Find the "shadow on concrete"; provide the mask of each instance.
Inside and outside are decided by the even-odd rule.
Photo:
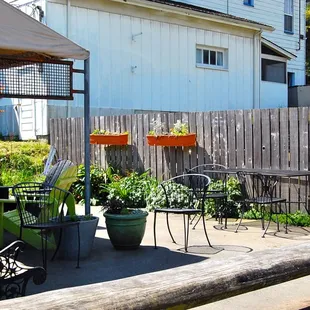
[[[108,239],[100,238],[96,237],[94,241],[94,247],[90,257],[85,260],[81,260],[81,269],[75,269],[76,261],[68,261],[56,259],[52,262],[48,260],[47,270],[48,274],[46,282],[43,285],[37,286],[30,282],[27,288],[27,295],[64,288],[91,284],[125,278],[137,275],[165,270],[182,266],[201,262],[208,258],[197,255],[188,254],[172,251],[163,247],[156,249],[152,246],[141,246],[136,250],[129,250],[123,251],[115,250]],[[36,250],[29,245],[21,255],[20,260],[24,263],[31,266],[37,265],[41,266],[42,262],[41,251]],[[49,253],[49,260],[53,254]]]

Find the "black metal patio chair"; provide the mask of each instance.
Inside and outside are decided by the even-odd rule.
[[[277,197],[274,195],[277,182],[278,184],[278,179],[275,175],[270,176],[257,173],[253,174],[248,174],[242,171],[237,172],[237,176],[241,186],[242,200],[238,201],[241,205],[241,214],[240,219],[235,232],[237,232],[242,222],[245,212],[251,209],[252,205],[257,205],[260,207],[261,217],[261,224],[264,231],[262,237],[264,238],[270,225],[272,219],[272,215],[275,214],[276,216],[277,231],[279,232],[280,230],[278,218],[278,214],[283,213],[285,214],[286,220],[285,229],[285,233],[287,233],[287,206],[285,198]],[[269,217],[267,225],[265,226],[264,217],[266,209],[269,205]],[[281,207],[283,203],[285,207],[284,212]]]
[[[78,237],[78,243],[77,268],[79,268],[80,252],[80,242],[79,221],[70,221],[66,220],[65,216],[67,212],[66,201],[70,194],[71,193],[67,191],[54,186],[46,185],[43,186],[42,183],[27,182],[18,184],[13,187],[13,194],[16,198],[17,206],[21,224],[20,229],[20,238],[22,241],[22,236],[23,228],[28,228],[36,230],[40,230],[43,266],[46,271],[47,265],[47,240],[54,237],[52,233],[53,230],[60,229],[60,236],[52,260],[55,258],[61,241],[62,232],[62,228],[76,224]]]
[[[208,176],[211,180],[211,185],[213,181],[214,182],[221,181],[221,184],[219,184],[218,188],[211,188],[209,187],[207,191],[206,200],[214,200],[215,206],[215,214],[213,214],[218,221],[219,224],[223,224],[223,218],[224,220],[224,228],[227,228],[227,215],[230,210],[227,201],[228,196],[226,183],[227,179],[227,173],[224,171],[228,168],[226,166],[219,164],[203,164],[194,167],[190,169],[187,169],[187,173],[197,173],[202,174]],[[201,218],[201,214],[193,227],[194,230]],[[196,216],[194,216],[191,221],[192,224],[196,217]]]
[[[41,267],[33,267],[27,266],[18,260],[19,253],[23,250],[24,246],[24,242],[20,240],[15,241],[0,251],[0,301],[4,299],[8,299],[18,297],[25,296],[26,292],[26,288],[28,283],[31,278],[34,284],[39,285],[44,283],[46,279],[46,271]]]
[[[185,250],[187,253],[188,246],[189,234],[190,216],[197,214],[201,216],[203,225],[204,233],[209,246],[212,247],[206,230],[205,215],[205,201],[208,188],[210,181],[210,177],[200,174],[185,174],[171,178],[166,181],[162,182],[159,186],[164,202],[164,208],[155,208],[154,213],[154,238],[155,248],[157,248],[156,233],[156,225],[157,213],[166,213],[166,221],[168,230],[173,243],[176,243],[171,231],[169,223],[169,214],[179,214],[183,215],[184,239],[184,244]]]

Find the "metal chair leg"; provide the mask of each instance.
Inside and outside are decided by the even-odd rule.
[[[287,204],[285,200],[285,234],[289,233],[288,232],[288,215]]]
[[[59,250],[61,242],[63,229],[61,228],[60,227],[60,232],[57,244],[56,249],[51,259],[52,262],[55,258]]]
[[[80,268],[80,228],[79,226],[81,225],[77,224],[77,228],[78,240],[78,251],[77,260],[77,264],[76,268]]]
[[[173,237],[170,229],[169,221],[168,217],[168,213],[166,213],[166,221],[168,230],[173,243],[177,243],[176,242]]]
[[[198,219],[192,229],[194,230],[199,222],[202,216],[201,213]],[[195,216],[196,218],[196,215]]]
[[[157,249],[156,236],[156,221],[157,213],[155,209],[154,214],[154,219],[153,228],[154,244],[154,248]]]
[[[197,216],[197,215],[196,213],[192,219],[191,218],[190,225],[194,224],[193,223],[193,222]],[[194,228],[193,227],[193,229],[194,229]]]
[[[202,214],[202,218],[204,231],[207,241],[210,247],[212,247],[212,246],[209,239],[206,229],[205,219],[204,214]]]
[[[262,236],[262,238],[264,238],[266,233],[267,233],[267,231],[270,225],[272,217],[272,207],[271,205],[270,210],[269,219],[266,227]]]
[[[186,223],[185,214],[183,214],[183,220],[184,236],[184,240],[185,252],[187,252],[187,238],[186,231],[187,233]]]
[[[240,220],[235,231],[235,233],[237,233],[239,228],[241,225],[244,215],[245,209],[244,204],[242,204],[242,209],[241,213]]]

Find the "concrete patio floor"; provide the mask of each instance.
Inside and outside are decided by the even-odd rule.
[[[310,228],[304,228],[290,227],[289,233],[285,235],[283,227],[281,232],[275,233],[275,224],[271,225],[265,238],[261,238],[262,232],[259,221],[245,221],[247,228],[241,227],[239,233],[234,233],[234,220],[230,221],[227,230],[223,230],[221,226],[211,219],[207,221],[207,228],[210,240],[215,249],[208,247],[203,231],[201,221],[196,229],[190,231],[189,242],[189,252],[185,254],[183,246],[183,224],[182,217],[171,215],[171,225],[177,244],[172,243],[167,230],[164,216],[160,214],[158,218],[157,229],[157,237],[158,249],[154,250],[153,231],[153,214],[151,213],[148,218],[145,236],[139,249],[128,251],[118,251],[113,248],[109,240],[105,226],[105,222],[99,207],[92,207],[92,213],[100,218],[92,253],[88,259],[81,261],[81,269],[75,269],[76,261],[57,260],[48,263],[48,274],[46,282],[39,286],[29,283],[27,291],[27,295],[64,288],[109,281],[184,266],[195,263],[199,269],[199,263],[205,260],[223,260],[224,265],[227,258],[243,255],[252,251],[258,251],[309,242],[310,238]],[[200,307],[199,309],[260,309],[307,309],[306,306],[310,306],[310,292],[306,285],[310,280],[310,276],[297,280],[235,297]],[[28,246],[22,254],[20,260],[29,265],[41,265],[41,252]],[[6,234],[6,241],[13,240],[12,236]],[[83,213],[83,209],[78,206],[78,213]],[[280,308],[279,301],[283,304]],[[223,248],[220,252],[217,248]]]

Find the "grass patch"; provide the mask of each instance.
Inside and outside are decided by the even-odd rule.
[[[49,146],[46,142],[40,141],[23,142],[7,141],[0,141],[0,185],[10,186],[21,182],[32,181],[39,181],[43,178],[41,174],[44,168],[44,161],[47,157],[49,152]]]

